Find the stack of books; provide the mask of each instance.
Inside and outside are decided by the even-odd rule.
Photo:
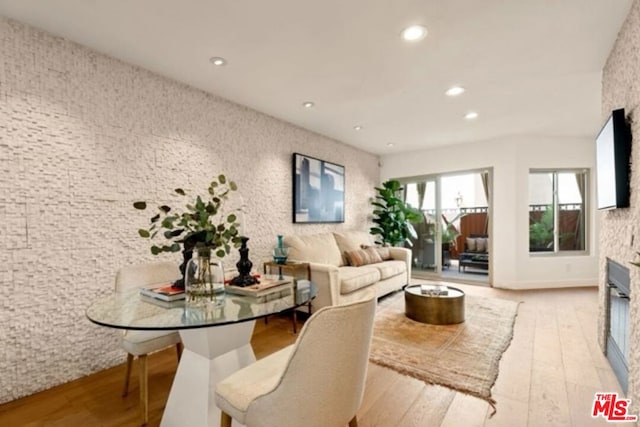
[[[140,295],[150,298],[154,298],[162,301],[171,302],[185,299],[185,294],[184,289],[176,287],[171,284],[167,284],[159,286],[148,288],[140,288]]]
[[[287,279],[275,279],[261,278],[260,283],[244,287],[240,287],[232,285],[227,285],[226,290],[228,293],[233,294],[253,297],[257,299],[257,302],[265,302],[269,300],[286,296],[292,293],[291,281]]]

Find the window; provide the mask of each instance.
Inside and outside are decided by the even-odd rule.
[[[585,218],[588,175],[587,171],[563,170],[531,170],[529,177],[529,253],[536,253],[542,252],[555,253],[570,251],[585,251],[586,222]]]

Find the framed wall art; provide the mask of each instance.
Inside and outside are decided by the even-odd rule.
[[[345,191],[345,167],[298,153],[293,153],[292,161],[293,169],[293,223],[339,223],[344,222],[344,215],[345,203],[344,199]]]

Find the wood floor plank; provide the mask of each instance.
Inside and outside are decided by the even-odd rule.
[[[458,427],[462,426],[469,427],[482,427],[490,409],[490,405],[485,401],[475,397],[457,392],[441,424],[441,427]]]
[[[611,425],[602,418],[592,418],[591,413],[595,394],[602,391],[602,389],[598,387],[589,387],[578,384],[567,383],[567,389],[569,404],[571,423],[572,426],[590,427],[603,426]]]
[[[375,364],[369,363],[368,367],[367,378],[365,385],[365,394],[358,412],[358,417],[361,421],[365,419],[365,415],[370,408],[379,403],[380,398],[385,394],[388,389],[392,387],[402,376],[393,371]]]
[[[525,427],[528,423],[528,402],[514,399],[509,395],[495,393],[494,397],[499,403],[496,414],[491,417],[488,415],[484,423],[484,427],[516,427],[520,426]]]
[[[587,288],[554,290],[512,291],[455,284],[470,295],[486,296],[521,301],[510,347],[502,357],[498,378],[492,393],[497,402],[497,415],[488,419],[489,405],[483,400],[461,394],[442,387],[427,385],[377,365],[369,364],[364,397],[358,415],[360,427],[485,426],[533,427],[558,425],[567,426],[601,425],[586,417],[592,403],[594,390],[623,393],[597,341],[597,289]],[[0,426],[57,426],[72,427],[79,426],[134,427],[139,426],[137,366],[134,362],[129,396],[122,398],[121,392],[124,376],[123,364],[16,401],[0,405]],[[149,427],[159,426],[176,368],[175,348],[149,355]],[[296,341],[297,335],[293,334],[290,316],[270,316],[268,324],[257,322],[251,342],[257,357],[261,358]],[[303,325],[305,316],[299,315],[299,331]]]
[[[532,361],[532,350],[526,349],[514,348],[508,350],[501,361],[498,377],[492,391],[496,394],[506,396],[510,396],[511,399],[519,401],[526,404],[529,401],[530,395]]]
[[[554,365],[534,359],[532,373],[531,387],[528,416],[529,426],[536,427],[544,425],[555,426],[570,426],[570,411],[568,405],[568,400],[562,365]]]
[[[375,426],[393,426],[398,425],[400,421],[404,416],[407,411],[420,395],[424,387],[423,382],[407,376],[401,375],[393,384],[391,387],[387,388],[369,408],[359,419],[364,425]]]
[[[398,427],[413,427],[436,426],[441,424],[457,392],[444,387],[432,385],[425,385],[414,402],[412,404],[403,417],[397,424]]]

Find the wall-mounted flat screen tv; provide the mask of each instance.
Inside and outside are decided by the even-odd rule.
[[[624,109],[617,109],[612,112],[596,139],[597,209],[612,209],[629,207],[630,188],[629,187],[631,139],[630,127],[626,120]]]

